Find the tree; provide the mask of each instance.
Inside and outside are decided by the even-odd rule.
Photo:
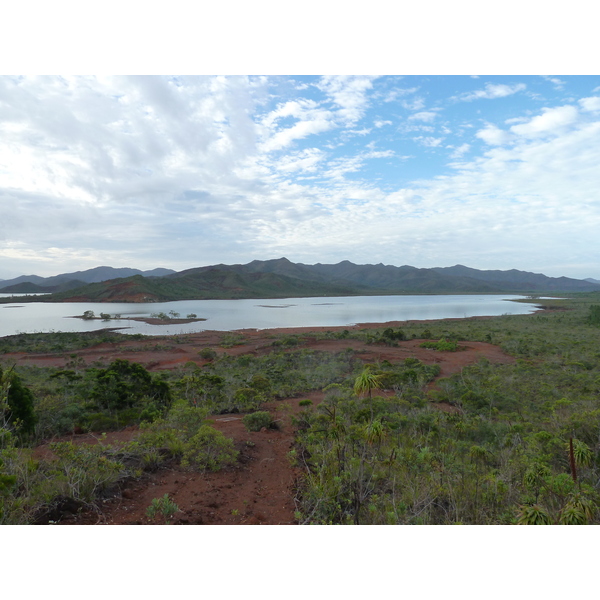
[[[11,429],[20,434],[27,434],[32,432],[36,421],[34,410],[34,402],[33,395],[29,389],[22,384],[21,380],[12,368],[4,372],[0,366],[0,427],[10,431]]]
[[[145,398],[154,402],[160,409],[167,409],[171,403],[170,389],[167,382],[152,377],[148,371],[141,365],[135,362],[131,363],[127,360],[117,359],[110,364],[108,368],[98,370],[95,376],[96,380],[90,396],[97,401],[100,406],[110,409],[121,409],[133,406]]]

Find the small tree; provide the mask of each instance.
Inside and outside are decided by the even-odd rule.
[[[371,367],[367,366],[360,375],[356,378],[354,386],[354,393],[359,396],[368,394],[370,407],[370,420],[373,421],[373,414],[372,391],[374,389],[378,389],[381,384],[381,375],[377,375],[371,371]]]
[[[27,434],[32,432],[36,421],[34,410],[34,402],[33,395],[29,389],[22,384],[21,380],[12,368],[4,372],[0,366],[0,428],[8,431],[12,430],[19,434]]]

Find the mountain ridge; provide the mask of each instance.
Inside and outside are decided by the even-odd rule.
[[[137,270],[122,270],[104,267],[45,278],[45,291],[51,291],[47,283],[56,283],[57,287],[51,295],[36,298],[41,301],[156,302],[176,300],[211,299],[270,298],[321,296],[410,294],[508,293],[538,295],[543,293],[600,291],[600,284],[565,277],[553,278],[542,274],[516,270],[480,270],[460,265],[450,267],[418,268],[408,265],[399,266],[379,264],[358,265],[346,260],[333,264],[318,263],[313,265],[291,262],[285,257],[263,261],[255,260],[245,264],[203,266],[176,272],[165,269],[137,272],[133,275],[88,283],[68,278],[83,275],[88,278]],[[34,290],[39,284],[33,275],[35,281],[7,287]],[[8,288],[3,286],[0,292]]]
[[[145,271],[126,267],[118,268],[106,266],[99,266],[86,270],[60,274],[48,277],[42,277],[35,275],[24,275],[8,280],[0,280],[0,293],[49,293],[63,291],[80,287],[86,284],[103,282],[113,279],[141,275],[145,277],[159,277],[176,272],[172,269],[158,268]]]

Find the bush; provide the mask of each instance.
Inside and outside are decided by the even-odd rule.
[[[600,305],[591,305],[589,308],[589,315],[588,319],[590,324],[600,325]]]
[[[401,330],[394,331],[391,327],[383,331],[382,336],[383,340],[389,343],[389,342],[397,340],[403,341],[406,340],[406,334]]]
[[[243,411],[256,409],[264,398],[256,389],[247,387],[238,389],[234,394],[233,400],[236,408]]]
[[[206,360],[214,360],[217,356],[217,352],[214,350],[210,348],[205,348],[201,350],[198,353],[200,357]]]
[[[151,503],[146,512],[147,517],[152,520],[159,514],[165,519],[165,523],[169,525],[169,520],[179,509],[178,505],[170,498],[168,494],[166,494],[161,498],[154,498]]]
[[[272,346],[279,347],[279,346],[288,347],[294,347],[299,344],[299,340],[297,335],[286,335],[275,341],[272,344]]]
[[[263,428],[271,428],[274,424],[270,413],[266,411],[258,411],[244,416],[242,420],[244,424],[248,431],[259,431]]]
[[[36,418],[34,412],[34,401],[32,392],[27,387],[23,385],[18,375],[11,369],[5,372],[0,368],[0,415],[7,424],[11,425],[15,432],[19,434],[27,434],[32,433],[36,422]]]
[[[224,434],[208,425],[202,425],[198,431],[189,441],[186,446],[181,463],[182,466],[213,471],[217,471],[227,465],[232,464],[236,461],[238,454],[233,445],[233,440],[224,436]]]
[[[99,445],[91,445],[83,444],[78,446],[70,442],[55,442],[50,445],[50,449],[57,455],[58,461],[53,463],[54,469],[52,474],[57,484],[64,485],[63,494],[76,499],[86,501],[92,501],[97,493],[116,482],[125,475],[126,470],[123,464],[110,456],[112,450]]]
[[[436,342],[424,342],[420,344],[420,347],[437,350],[438,351],[458,351],[458,344],[455,342],[445,341],[447,340],[443,338]]]

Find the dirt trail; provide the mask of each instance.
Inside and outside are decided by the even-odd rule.
[[[138,480],[128,482],[123,488],[101,502],[98,511],[91,510],[77,515],[65,515],[60,522],[67,524],[147,524],[146,510],[153,499],[168,494],[180,508],[171,522],[175,524],[294,524],[294,482],[301,473],[291,466],[288,456],[294,442],[294,433],[290,417],[300,411],[299,401],[309,397],[315,406],[323,399],[323,392],[313,392],[302,397],[270,402],[262,408],[269,410],[280,425],[280,430],[246,431],[240,415],[218,415],[211,418],[213,425],[234,441],[240,457],[235,465],[214,473],[195,473],[173,465],[145,474]],[[107,362],[119,358],[135,361],[154,371],[182,366],[191,361],[200,364],[206,362],[197,355],[200,349],[211,346],[220,354],[238,355],[248,353],[259,355],[272,351],[273,334],[288,333],[309,333],[302,329],[244,331],[245,344],[227,349],[219,348],[223,332],[205,332],[180,336],[177,345],[167,338],[102,345],[76,352],[77,360],[86,365],[99,361]],[[313,338],[302,343],[299,347],[331,352],[352,348],[364,362],[388,361],[395,363],[412,356],[428,364],[437,363],[441,369],[440,377],[446,377],[483,358],[495,363],[512,363],[515,359],[504,354],[498,347],[480,342],[465,342],[466,349],[458,352],[438,352],[418,347],[422,340],[401,341],[397,347],[362,343],[356,340],[317,340]],[[65,367],[74,358],[71,353],[64,355],[5,355],[4,359],[21,364]],[[125,442],[135,438],[137,429],[129,428],[125,431],[108,433],[102,443]],[[98,434],[62,437],[81,443],[98,443]],[[46,444],[35,451],[38,457],[49,451]],[[401,323],[371,325],[372,327],[401,326]],[[337,328],[322,328],[331,331]],[[361,329],[369,326],[355,326]]]

